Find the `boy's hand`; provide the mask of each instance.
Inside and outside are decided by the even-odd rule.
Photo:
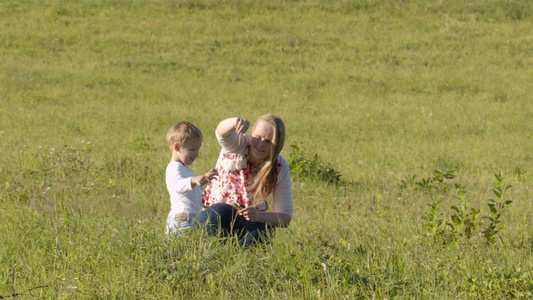
[[[216,178],[218,175],[218,171],[214,168],[212,169],[204,175],[196,176],[191,178],[191,182],[193,185],[193,186],[197,185],[200,186],[208,183],[212,180]]]
[[[209,182],[214,179],[217,178],[218,174],[218,172],[216,168],[213,168],[204,175],[207,178],[208,182]]]
[[[239,135],[242,134],[243,134],[249,129],[250,123],[248,120],[240,117],[239,116],[236,120],[235,126],[235,130]]]

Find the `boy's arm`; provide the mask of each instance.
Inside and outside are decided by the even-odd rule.
[[[203,175],[191,177],[191,187],[200,186],[208,183],[218,175],[218,171],[214,168]]]
[[[192,180],[193,177],[187,177],[185,178],[177,176],[175,177],[174,177],[169,186],[169,191],[173,192],[182,193],[186,193],[192,191],[193,187]],[[167,184],[168,186],[168,182],[167,180]]]
[[[186,168],[182,165],[179,165],[177,169],[173,167],[167,169],[167,187],[170,193],[187,193],[192,191],[196,185],[203,185],[204,177],[207,178],[206,183],[217,174],[216,169],[212,169],[204,175],[198,176],[193,176],[192,172]]]

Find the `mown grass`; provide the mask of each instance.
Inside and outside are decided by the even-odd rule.
[[[530,298],[533,283],[531,197],[533,139],[531,65],[533,3],[524,0],[430,1],[192,1],[7,1],[0,2],[0,219],[0,296],[55,298],[216,298],[321,299],[344,298],[465,299]],[[239,114],[252,120],[266,111],[280,115],[286,123],[289,138],[282,155],[295,157],[308,175],[294,177],[295,213],[290,227],[277,232],[271,244],[247,251],[197,233],[176,241],[166,238],[163,226],[169,206],[163,179],[169,154],[163,138],[168,128],[181,118],[194,122],[205,132],[205,144],[193,170],[203,172],[215,163],[219,149],[212,133],[219,120]],[[463,202],[480,212],[479,228],[469,237],[444,225],[440,236],[432,235],[427,219],[431,201],[440,200],[435,219],[450,223],[462,196],[457,186],[465,190]],[[492,243],[481,232],[489,225],[489,199],[494,199],[495,174],[501,170],[510,189],[505,196],[513,201],[504,212],[501,230]],[[455,177],[423,189],[416,183],[434,176],[434,171],[454,171]],[[310,176],[313,167],[340,175],[340,182],[331,185]]]

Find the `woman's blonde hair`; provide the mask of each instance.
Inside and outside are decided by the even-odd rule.
[[[260,116],[254,125],[251,132],[253,133],[257,125],[260,121],[264,121],[272,127],[274,134],[273,138],[271,142],[270,157],[262,163],[251,187],[255,191],[253,196],[253,205],[259,204],[265,200],[273,190],[275,183],[277,171],[278,158],[284,145],[286,132],[285,131],[285,127],[283,121],[277,116],[270,114],[266,114],[261,116]]]

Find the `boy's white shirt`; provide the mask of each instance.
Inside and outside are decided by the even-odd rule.
[[[170,196],[171,206],[171,210],[169,214],[169,218],[174,216],[176,214],[186,213],[195,216],[201,212],[202,208],[202,199],[201,201],[202,190],[200,186],[192,187],[191,180],[194,174],[191,170],[180,162],[174,161],[168,164],[166,171],[166,185]]]

